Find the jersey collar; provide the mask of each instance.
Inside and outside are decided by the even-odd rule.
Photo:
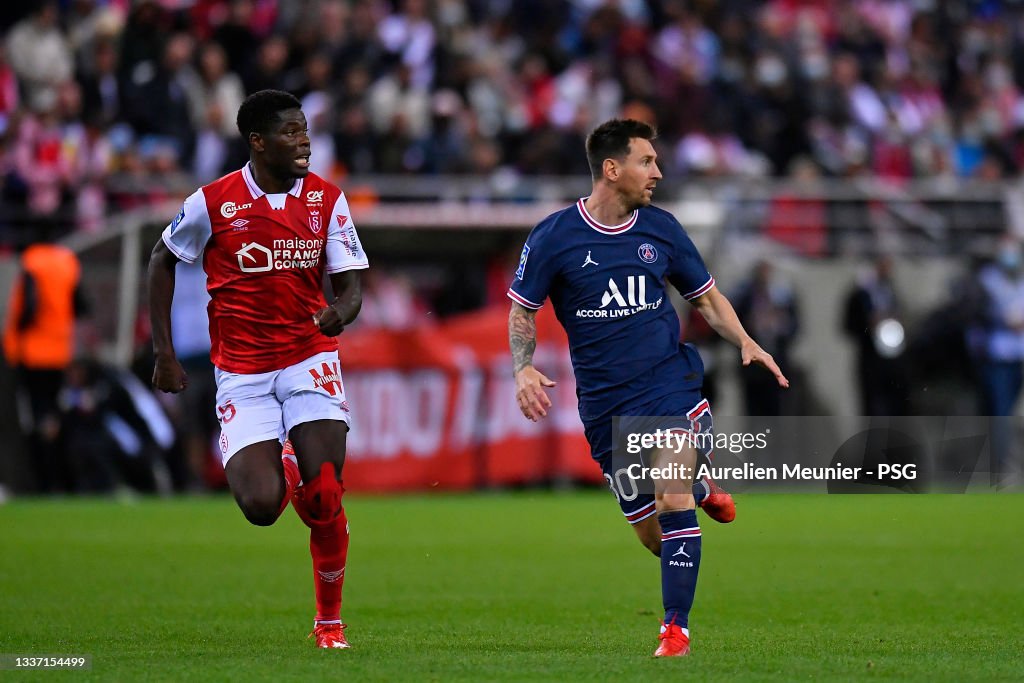
[[[586,197],[578,199],[577,207],[581,216],[588,225],[597,231],[604,234],[620,234],[630,229],[636,222],[638,216],[638,212],[636,209],[628,220],[616,226],[607,226],[602,224],[591,216],[585,206],[585,201]]]
[[[252,174],[251,167],[251,162],[247,162],[243,167],[242,171],[242,175],[247,187],[249,190],[253,199],[257,199],[266,194],[257,184]],[[297,178],[288,193],[297,198],[301,198],[301,192],[304,178]]]

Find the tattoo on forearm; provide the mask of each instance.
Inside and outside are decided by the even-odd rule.
[[[514,304],[509,315],[509,340],[513,361],[514,373],[518,373],[523,367],[531,364],[536,346],[536,324],[535,320],[536,312]]]

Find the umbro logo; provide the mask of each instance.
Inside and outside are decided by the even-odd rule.
[[[324,571],[318,570],[317,573],[323,580],[329,583],[337,582],[343,575],[345,571],[344,566],[342,569],[335,571]]]
[[[581,268],[585,268],[586,266],[591,265],[597,266],[600,264],[593,259],[591,254],[591,250],[588,250],[586,258],[581,267]]]
[[[229,224],[229,225],[237,229],[241,229],[248,225],[251,221],[244,219],[237,219]]]

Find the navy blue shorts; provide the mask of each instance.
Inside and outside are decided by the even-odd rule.
[[[654,493],[639,492],[635,480],[629,477],[624,467],[616,470],[613,455],[612,417],[584,424],[586,438],[590,444],[592,457],[597,461],[628,522],[634,524],[656,514]],[[701,397],[698,392],[677,395],[642,406],[636,410],[629,410],[628,414],[652,417],[652,419],[629,425],[632,430],[652,432],[656,429],[680,429],[696,433],[713,433],[713,419],[709,402]],[[710,459],[711,448],[699,449],[698,458]]]

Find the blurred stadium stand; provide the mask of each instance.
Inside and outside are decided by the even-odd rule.
[[[405,326],[504,302],[503,284],[526,233],[537,220],[589,191],[582,138],[604,118],[622,115],[648,119],[662,131],[657,144],[665,177],[656,200],[687,226],[727,294],[741,282],[757,259],[771,257],[797,289],[805,321],[793,352],[808,388],[795,409],[811,414],[853,414],[857,409],[848,341],[841,336],[838,308],[863,263],[877,255],[893,255],[910,333],[952,299],[951,287],[992,252],[1002,232],[1024,236],[1024,190],[1018,177],[1024,162],[1024,8],[1020,3],[889,0],[647,0],[499,1],[469,0],[68,0],[4,5],[0,15],[0,170],[0,281],[8,293],[19,247],[55,230],[82,258],[86,294],[96,304],[81,351],[123,368],[148,354],[143,274],[150,247],[188,192],[245,161],[245,148],[231,125],[240,96],[262,87],[288,88],[302,98],[313,138],[314,169],[345,188],[377,274],[361,325]],[[718,412],[742,411],[729,350],[711,348],[721,367]],[[961,382],[948,387],[956,410],[974,410]],[[14,452],[18,425],[0,420],[0,439]],[[14,416],[10,391],[0,414]]]

